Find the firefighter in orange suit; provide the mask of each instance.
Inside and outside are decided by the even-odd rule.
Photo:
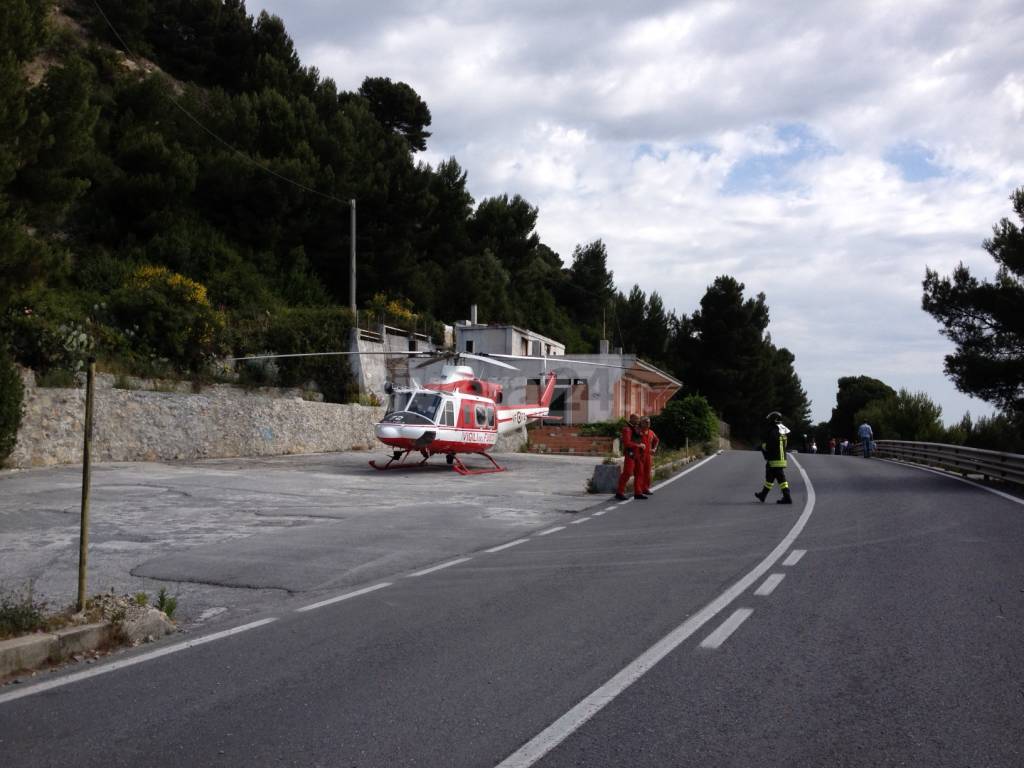
[[[639,425],[639,417],[635,414],[631,414],[626,425],[622,428],[621,439],[625,459],[618,483],[615,499],[626,501],[625,490],[630,477],[634,479],[634,500],[646,499],[641,490],[644,482],[640,479],[643,466],[643,456],[645,452],[645,447],[642,434]]]
[[[651,419],[645,416],[640,419],[640,428],[645,449],[643,453],[644,467],[640,474],[642,486],[641,493],[647,496],[653,495],[651,488],[653,477],[653,455],[657,450],[661,440],[651,428]]]

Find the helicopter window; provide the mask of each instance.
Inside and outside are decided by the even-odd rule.
[[[462,417],[462,426],[465,428],[471,428],[474,426],[472,418],[473,414],[471,405],[466,404],[463,406]]]
[[[487,421],[487,426],[492,429],[495,425],[495,410],[489,407],[486,409]]]
[[[405,411],[409,401],[413,393],[409,392],[394,392],[389,397],[386,414],[399,411]]]
[[[413,396],[405,410],[422,416],[434,422],[434,420],[441,402],[441,396],[437,394],[431,394],[420,392],[413,395]]]
[[[487,422],[486,409],[482,406],[478,405],[475,409],[476,424],[481,427],[486,426]]]
[[[446,426],[454,426],[455,423],[453,405],[451,401],[445,402],[443,412],[439,424]]]

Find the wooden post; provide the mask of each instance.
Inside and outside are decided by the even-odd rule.
[[[85,609],[88,537],[89,501],[91,486],[91,446],[93,422],[94,383],[95,373],[95,358],[90,358],[88,364],[86,394],[86,408],[83,453],[83,472],[81,506],[80,546],[79,551],[78,590],[76,609],[79,613]]]

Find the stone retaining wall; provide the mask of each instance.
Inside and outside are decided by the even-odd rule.
[[[378,448],[373,427],[385,410],[380,407],[332,404],[307,401],[296,390],[249,391],[228,385],[205,386],[200,393],[115,389],[113,375],[97,375],[92,456],[98,461],[179,460],[324,452]],[[36,388],[32,372],[25,371],[24,413],[16,447],[4,466],[22,468],[81,462],[85,411],[85,388]]]

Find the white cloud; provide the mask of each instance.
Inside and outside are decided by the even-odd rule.
[[[961,259],[982,275],[992,274],[992,261],[979,246],[997,220],[1012,213],[1006,196],[1024,181],[1024,14],[1015,0],[960,0],[732,2],[552,3],[443,2],[386,4],[350,3],[341,15],[321,0],[248,2],[251,13],[267,7],[283,17],[302,57],[346,89],[356,89],[366,75],[384,75],[412,84],[434,114],[428,162],[454,155],[466,170],[474,197],[519,192],[540,208],[540,237],[568,260],[575,244],[604,239],[621,290],[636,283],[682,313],[694,310],[707,285],[719,274],[729,273],[746,284],[749,295],[765,291],[771,308],[773,341],[792,350],[817,420],[829,417],[838,376],[864,374],[931,393],[953,421],[968,407],[977,415],[991,410],[956,393],[942,374],[942,357],[952,349],[919,306],[925,265],[948,273]],[[889,153],[899,146],[916,147],[938,173],[910,182]]]

